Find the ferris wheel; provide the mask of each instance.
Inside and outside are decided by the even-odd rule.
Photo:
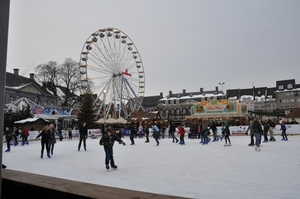
[[[114,28],[105,28],[96,31],[90,35],[84,44],[81,52],[79,65],[80,69],[80,74],[81,94],[89,92],[97,95],[94,103],[98,119],[111,117],[115,118],[122,117],[126,119],[130,116],[131,113],[140,110],[138,109],[146,110],[141,106],[145,91],[145,74],[142,59],[134,43],[125,33],[118,29]]]

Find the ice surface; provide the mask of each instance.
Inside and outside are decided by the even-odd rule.
[[[121,188],[193,198],[209,198],[222,199],[226,198],[235,199],[248,199],[300,198],[300,136],[289,136],[289,141],[281,141],[281,137],[276,136],[276,142],[263,143],[261,152],[256,152],[253,147],[248,146],[250,136],[231,136],[232,147],[223,147],[225,141],[211,142],[207,145],[201,145],[198,139],[185,139],[186,145],[182,146],[167,138],[160,140],[160,145],[156,146],[154,139],[150,138],[150,143],[144,143],[145,138],[135,139],[136,145],[131,146],[129,138],[125,137],[126,146],[119,145],[116,141],[114,148],[114,157],[119,169],[106,171],[104,161],[104,152],[103,147],[98,145],[100,139],[87,139],[87,151],[77,151],[78,137],[71,140],[65,139],[56,143],[54,153],[51,159],[45,157],[40,160],[40,141],[33,141],[27,146],[11,146],[11,152],[3,152],[3,162],[8,169],[90,183]],[[3,143],[3,151],[6,151],[6,143]]]

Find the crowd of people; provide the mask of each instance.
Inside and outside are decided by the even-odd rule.
[[[185,145],[185,141],[186,127],[189,127],[188,138],[195,139],[200,139],[200,144],[205,145],[211,142],[226,140],[224,146],[231,146],[230,134],[231,136],[230,127],[232,125],[243,124],[236,121],[234,123],[215,121],[211,120],[207,121],[203,121],[191,121],[184,123],[180,123],[160,121],[140,122],[132,122],[117,129],[111,126],[103,125],[101,127],[102,136],[99,142],[99,144],[103,146],[105,154],[105,165],[106,169],[117,168],[113,155],[113,150],[114,142],[116,141],[125,146],[125,143],[122,139],[124,136],[123,132],[125,128],[129,128],[130,145],[135,145],[135,139],[145,136],[145,143],[150,143],[149,137],[151,136],[155,139],[156,147],[160,145],[160,139],[164,139],[167,129],[168,131],[168,138],[172,139],[172,143],[179,143],[181,145]],[[280,123],[280,129],[282,132],[282,141],[288,141],[286,130],[286,120],[275,121],[267,118],[260,120],[259,118],[249,119],[248,127],[245,134],[250,134],[250,141],[249,146],[255,146],[255,151],[261,151],[261,146],[262,138],[263,136],[263,142],[276,141],[276,140],[273,134],[275,126]],[[35,140],[41,137],[41,149],[40,158],[44,158],[44,151],[46,148],[47,157],[50,158],[54,153],[54,148],[56,141],[56,134],[62,140],[63,135],[62,135],[61,131],[57,130],[53,124],[45,126],[36,137]],[[28,129],[14,126],[12,130],[6,125],[3,135],[5,138],[7,145],[7,150],[4,152],[10,152],[11,148],[11,145],[18,146],[18,137],[22,137],[22,146],[29,144],[27,139],[29,135]],[[78,151],[80,151],[82,144],[85,151],[87,150],[86,141],[88,134],[88,127],[86,122],[82,122],[79,127],[79,136]],[[72,127],[67,128],[69,139],[72,139]],[[221,126],[221,136],[218,136],[218,131],[217,126]],[[298,124],[293,118],[293,124]],[[212,140],[210,138],[209,134],[212,134]],[[34,131],[34,128],[29,129]]]

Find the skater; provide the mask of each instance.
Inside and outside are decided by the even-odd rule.
[[[250,144],[249,142],[248,146],[254,146],[254,133],[252,127],[253,120],[250,120],[249,123],[249,125],[247,129],[245,134],[248,135],[248,131],[250,131]]]
[[[102,146],[103,145],[105,153],[105,163],[106,169],[110,169],[109,164],[110,163],[111,168],[117,168],[117,165],[115,165],[113,154],[113,150],[114,142],[117,141],[124,146],[126,145],[125,142],[124,142],[117,136],[115,134],[111,128],[107,128],[105,132],[100,140],[99,144]]]
[[[182,123],[178,128],[178,132],[180,136],[180,140],[179,144],[181,145],[185,145],[184,137],[185,133],[184,126]]]
[[[50,148],[51,155],[53,155],[54,147],[54,146],[56,142],[56,137],[54,136],[58,135],[61,139],[62,135],[58,133],[58,132],[54,126],[55,125],[51,124],[50,125],[51,138],[52,138],[49,144],[49,148]]]
[[[270,128],[269,129],[270,138],[269,141],[276,141],[275,136],[274,138],[274,134],[275,122],[274,122],[270,119],[268,119],[268,124]]]
[[[282,132],[282,141],[288,141],[288,139],[286,133],[286,129],[285,120],[282,120],[280,124],[281,128],[280,129]]]
[[[153,137],[155,140],[157,144],[158,147],[159,145],[159,140],[158,142],[159,138],[159,134],[160,130],[155,123],[152,128],[152,133]]]
[[[212,142],[218,141],[217,140],[217,129],[216,125],[214,121],[211,121],[210,125],[208,126],[210,126],[209,130],[212,130],[213,134],[213,141]]]
[[[7,126],[6,125],[5,129],[4,133],[3,133],[5,137],[7,144],[7,150],[4,151],[6,152],[10,152],[10,142],[11,142],[13,137],[12,132],[11,132],[9,127]]]
[[[130,126],[130,135],[131,145],[135,145],[134,139],[136,135],[137,131],[137,125],[136,124],[132,122]]]
[[[255,150],[257,151],[261,151],[260,147],[261,143],[262,132],[263,134],[262,126],[258,118],[254,119],[254,120],[252,124],[252,129],[254,133],[255,141]]]
[[[88,135],[87,132],[86,122],[83,122],[81,127],[79,129],[79,137],[80,135],[79,140],[78,151],[80,151],[81,145],[83,141],[84,150],[86,151],[87,150],[86,147],[86,140]]]
[[[13,136],[15,140],[14,139],[15,143],[14,141],[14,146],[17,146],[18,144],[18,142],[19,130],[15,125],[13,128],[13,135],[15,136]]]
[[[266,118],[263,123],[263,128],[264,126],[263,130],[264,140],[263,142],[268,142],[269,140],[268,139],[268,135],[267,137],[268,133],[270,127]]]
[[[72,139],[72,128],[69,124],[68,130],[67,128],[68,134],[69,139]]]
[[[207,121],[203,121],[202,123],[202,127],[201,136],[202,138],[200,143],[202,143],[202,145],[208,144],[208,130],[209,132],[208,128],[208,124]]]
[[[170,127],[169,131],[171,132],[171,136],[173,140],[172,142],[175,142],[175,139],[177,144],[179,140],[176,138],[175,134],[176,128],[173,122],[172,123],[171,121],[170,125],[169,129]]]
[[[149,124],[146,123],[145,126],[145,131],[146,139],[145,143],[149,143],[150,142],[149,139],[149,135],[150,133],[149,128]]]
[[[25,126],[22,131],[22,135],[21,133],[22,139],[22,146],[26,145],[24,144],[28,145],[29,144],[27,138],[28,140],[28,136],[30,135],[28,130]]]
[[[51,135],[50,126],[48,125],[46,125],[38,135],[35,139],[36,141],[37,139],[37,138],[41,137],[41,153],[40,158],[42,159],[43,157],[44,149],[46,146],[47,156],[49,158],[51,158],[50,154],[49,145],[51,139]]]
[[[225,134],[225,142],[224,146],[231,146],[231,142],[229,137],[230,135],[230,131],[228,123],[226,121],[225,126],[225,130],[224,128]]]

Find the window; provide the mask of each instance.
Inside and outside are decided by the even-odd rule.
[[[179,115],[180,113],[180,109],[176,109],[176,114]]]
[[[292,89],[293,87],[293,85],[292,84],[288,84],[287,87],[288,89]]]
[[[278,88],[279,90],[283,90],[284,88],[284,86],[283,85],[279,85]]]

